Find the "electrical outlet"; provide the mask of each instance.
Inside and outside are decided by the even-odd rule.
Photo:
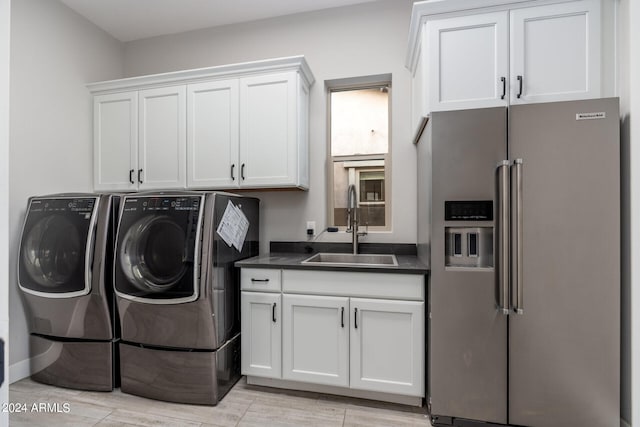
[[[315,221],[307,221],[306,230],[306,234],[309,236],[315,236],[315,233],[316,225]]]

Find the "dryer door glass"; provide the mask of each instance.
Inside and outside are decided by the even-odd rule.
[[[90,287],[87,265],[90,261],[87,246],[91,238],[91,227],[96,199],[33,199],[30,204],[21,240],[19,265],[19,283],[23,290],[48,294],[57,294],[72,293],[74,297],[80,293],[89,293]]]
[[[193,258],[189,254],[190,248],[186,247],[186,238],[184,230],[168,216],[153,216],[149,215],[139,220],[129,229],[123,240],[120,255],[120,261],[124,272],[130,282],[138,289],[144,292],[163,292],[168,291],[179,283],[189,268],[188,260]]]
[[[125,200],[124,208],[119,227],[116,268],[116,289],[121,295],[162,300],[189,298],[195,296],[194,271],[197,267],[194,263],[194,257],[200,201],[196,196],[195,202],[190,197],[177,199],[173,198],[150,198],[137,197],[133,200]]]

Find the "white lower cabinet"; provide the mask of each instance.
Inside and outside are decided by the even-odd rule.
[[[282,343],[281,330],[281,293],[242,292],[241,294],[241,371],[243,375],[250,375],[277,378],[281,378]]]
[[[424,302],[350,298],[351,323],[350,346],[350,387],[356,389],[420,396],[424,394],[424,319]]]
[[[395,395],[421,399],[425,392],[425,324],[424,277],[419,275],[289,270],[273,270],[244,268],[242,272],[242,371],[244,375],[282,380],[285,387],[295,388],[295,384],[315,384],[319,387],[333,387],[327,392],[372,398],[385,400],[384,395]],[[265,282],[269,276],[269,287],[264,287],[265,292],[254,292],[258,287],[254,282]]]
[[[348,323],[349,303],[349,298],[341,297],[298,295],[283,294],[283,379],[347,387],[349,386],[349,327]]]

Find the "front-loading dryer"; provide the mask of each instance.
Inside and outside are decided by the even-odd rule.
[[[170,193],[141,193],[124,196],[121,204],[114,263],[114,284],[122,334],[120,349],[121,388],[123,392],[156,399],[184,403],[215,405],[240,377],[240,306],[239,271],[234,265],[235,261],[257,255],[259,250],[259,199],[225,193],[174,192]]]
[[[109,391],[118,385],[117,343],[119,332],[118,319],[115,313],[115,300],[111,282],[114,235],[119,197],[113,195],[73,194],[35,197],[29,199],[19,250],[18,271],[18,284],[22,294],[28,319],[30,336],[30,359],[31,379],[42,383],[84,390]]]

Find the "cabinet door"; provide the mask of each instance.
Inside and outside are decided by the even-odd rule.
[[[349,336],[348,321],[349,299],[345,297],[336,297],[293,295],[283,294],[283,379],[347,387],[349,383],[348,367],[349,359]]]
[[[420,302],[362,299],[352,298],[350,312],[350,388],[424,397],[425,332],[424,303]]]
[[[186,183],[186,93],[185,86],[178,86],[139,91],[139,160],[137,176],[140,189],[177,188],[184,188]]]
[[[427,31],[427,70],[431,111],[503,106],[507,106],[508,60],[508,11],[428,21],[426,25]]]
[[[243,375],[250,375],[274,378],[281,378],[281,351],[281,295],[272,293],[241,292],[241,370]]]
[[[232,79],[195,84],[187,86],[187,184],[188,188],[221,188],[238,187],[239,178],[239,98],[238,79]]]
[[[98,191],[111,190],[137,190],[137,181],[134,176],[137,168],[138,106],[137,91],[95,96],[93,102],[94,124],[94,189]]]
[[[598,0],[587,0],[566,3],[511,10],[511,103],[546,102],[600,97],[600,4]]]
[[[239,79],[241,95],[240,102],[240,166],[241,186],[250,187],[279,187],[296,185],[297,171],[297,139],[297,72],[288,72]]]

